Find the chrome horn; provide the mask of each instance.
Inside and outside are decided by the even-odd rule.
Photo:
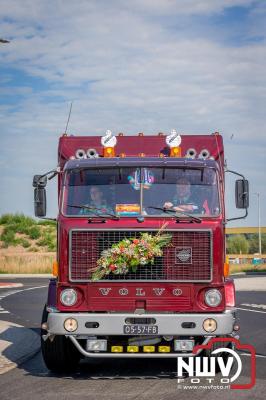
[[[198,158],[201,159],[206,160],[208,157],[209,159],[210,153],[207,149],[202,149],[200,153],[199,154]]]
[[[189,148],[191,149],[188,149],[186,154],[185,156],[186,158],[195,159],[197,153],[195,149],[193,148]]]
[[[87,157],[90,158],[98,158],[99,156],[98,152],[95,150],[97,149],[91,148],[87,150]]]
[[[81,149],[78,149],[75,153],[75,157],[78,159],[83,159],[87,158],[85,150]]]

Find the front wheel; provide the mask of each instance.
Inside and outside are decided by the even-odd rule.
[[[57,372],[57,373],[74,371],[77,367],[81,357],[82,356],[70,340],[64,336],[55,336],[52,342],[50,339],[44,340],[42,336],[47,333],[45,330],[41,329],[41,345],[42,355],[45,363],[48,369],[53,372]],[[42,320],[42,324],[47,322],[48,313],[45,306],[43,311]]]
[[[227,349],[227,348],[231,349],[234,347],[231,341],[230,342],[230,338],[227,339],[229,339],[227,343],[227,341],[215,342],[212,344],[211,349],[205,350],[205,356],[210,357],[212,356],[212,351],[223,348]],[[215,364],[216,368],[216,372],[221,372],[219,362],[218,364],[217,358],[220,357],[221,357],[226,365],[227,362],[230,354],[225,350],[215,356],[216,360]],[[226,338],[226,336],[221,336],[222,338]]]

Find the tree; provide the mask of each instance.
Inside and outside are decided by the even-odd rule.
[[[248,254],[249,250],[249,243],[247,239],[246,239],[244,235],[230,235],[228,239],[227,240],[227,253],[230,254]]]

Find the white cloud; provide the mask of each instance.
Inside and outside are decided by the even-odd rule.
[[[169,130],[174,127],[185,133],[209,133],[219,130],[224,134],[228,159],[233,167],[240,170],[252,180],[252,185],[266,194],[265,188],[260,185],[263,170],[266,166],[263,148],[266,144],[264,122],[266,87],[265,65],[266,59],[266,46],[264,41],[252,42],[248,40],[240,45],[230,43],[230,32],[236,33],[237,28],[229,25],[219,31],[205,19],[222,14],[232,6],[253,6],[250,17],[250,25],[246,29],[246,38],[253,38],[256,19],[261,20],[256,11],[258,7],[257,2],[241,0],[171,1],[162,0],[125,2],[72,1],[2,1],[0,15],[3,19],[0,36],[12,39],[11,43],[0,48],[2,55],[1,65],[12,70],[2,73],[0,94],[4,100],[17,95],[15,103],[2,101],[0,106],[1,120],[1,142],[6,151],[2,151],[1,157],[6,176],[2,184],[7,192],[14,193],[17,173],[20,185],[26,184],[30,187],[32,174],[55,166],[57,136],[64,130],[70,101],[74,100],[69,132],[80,134],[100,134],[107,128],[132,134],[139,131],[150,133]],[[41,79],[41,86],[36,89],[34,82],[17,85],[13,67],[32,78]],[[17,202],[16,198],[2,203],[2,211],[12,210]],[[28,214],[33,208],[23,200],[21,206]],[[254,211],[247,223],[254,224]],[[232,133],[236,134],[233,140],[229,140]],[[207,27],[201,25],[201,16]],[[266,225],[266,209],[263,219]],[[8,185],[8,176],[13,177]]]

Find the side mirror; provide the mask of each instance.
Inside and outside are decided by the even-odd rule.
[[[242,179],[238,179],[240,180],[236,180],[235,185],[235,200],[236,208],[241,209],[247,209],[249,206],[249,184],[248,180]]]
[[[34,206],[35,216],[38,217],[45,217],[46,215],[46,189],[43,187],[36,187],[34,190]]]

